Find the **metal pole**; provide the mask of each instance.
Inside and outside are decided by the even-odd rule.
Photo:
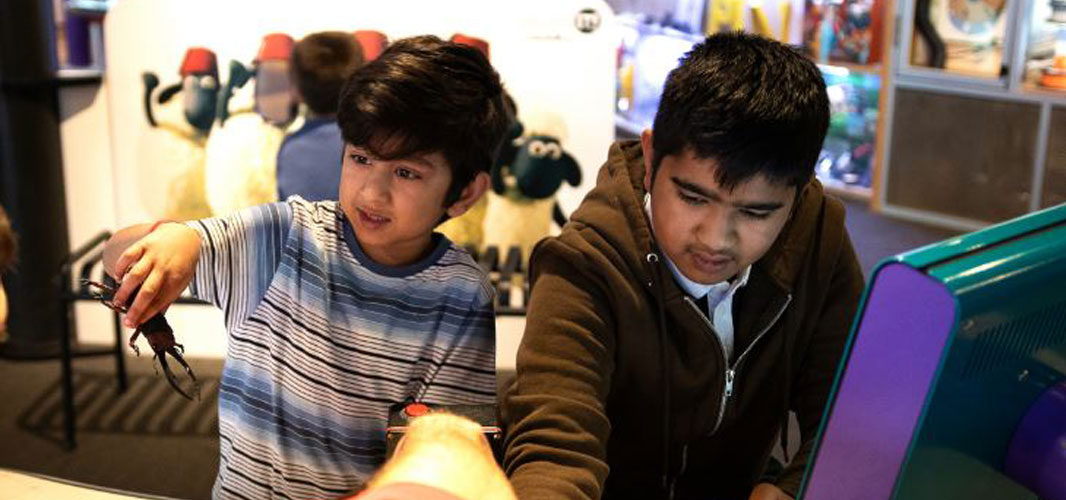
[[[56,313],[60,298],[53,281],[69,248],[62,169],[52,4],[50,0],[2,0],[0,4],[0,203],[7,211],[20,242],[20,253],[15,271],[3,277],[10,299],[9,340],[0,346],[0,354],[8,357],[27,358],[54,357],[60,353],[61,325]]]

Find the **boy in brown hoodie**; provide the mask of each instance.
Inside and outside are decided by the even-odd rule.
[[[519,498],[636,498],[789,499],[797,492],[864,282],[845,228],[843,204],[826,196],[812,172],[828,126],[829,112],[824,82],[816,65],[782,44],[747,34],[712,35],[692,49],[667,79],[653,128],[643,132],[641,140],[614,144],[593,188],[559,236],[541,241],[531,258],[532,295],[525,333],[517,358],[517,378],[501,405],[508,432],[504,465]],[[791,410],[798,416],[802,443],[788,467],[773,479],[764,475],[773,445]]]

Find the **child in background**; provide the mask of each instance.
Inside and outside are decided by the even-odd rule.
[[[0,272],[9,270],[13,267],[17,253],[17,240],[15,234],[12,229],[10,221],[4,209],[0,206]],[[8,314],[8,306],[5,288],[0,282],[0,341],[6,340],[6,321]]]
[[[309,201],[336,200],[341,173],[342,137],[336,118],[340,91],[348,76],[364,64],[362,49],[352,34],[336,31],[315,33],[307,36],[294,45],[291,60],[292,79],[300,99],[307,107],[306,121],[301,128],[286,138],[279,149],[277,163],[277,182],[279,199],[284,200],[293,195],[300,196]]]
[[[132,328],[166,308],[185,289],[223,309],[229,341],[219,398],[220,467],[213,494],[217,498],[337,498],[359,489],[384,459],[386,427],[390,405],[412,400],[438,404],[490,404],[496,401],[493,293],[487,277],[467,253],[433,230],[444,219],[461,215],[483,195],[489,184],[489,170],[508,123],[500,80],[486,58],[475,49],[427,36],[398,41],[346,81],[337,116],[345,143],[339,201],[309,202],[299,198],[250,208],[228,216],[181,223],[146,224],[123,229],[106,244],[104,262],[107,272],[122,282],[113,301],[130,305],[124,323]]]

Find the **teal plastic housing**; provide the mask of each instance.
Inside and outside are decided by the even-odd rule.
[[[812,500],[951,499],[1036,500],[1036,494],[1004,473],[1007,450],[1022,418],[1042,394],[1066,379],[1066,205],[1062,205],[887,259],[879,265],[864,294],[804,481],[799,497]],[[833,440],[834,435],[859,435],[840,427],[868,421],[854,418],[856,403],[892,388],[891,373],[843,381],[858,363],[870,363],[870,351],[860,355],[858,335],[893,336],[894,356],[899,375],[909,369],[907,345],[922,335],[943,335],[943,343],[937,342],[929,378],[921,383],[920,410],[914,415],[890,415],[892,407],[870,420],[869,442],[853,445],[866,448],[856,455],[875,456],[892,445],[877,440],[899,440],[901,435],[879,434],[878,420],[903,425],[908,430],[898,470],[850,470],[838,464],[846,464],[848,441]],[[946,323],[903,317],[921,310],[902,286],[876,295],[881,272],[915,280],[950,296]],[[895,295],[901,327],[894,331],[889,313],[882,312],[874,329],[872,304],[883,308],[887,292]],[[864,477],[850,478],[849,473],[883,479],[884,488],[861,488],[878,482]],[[937,332],[906,327],[913,324],[945,325]],[[850,408],[852,421],[841,415]]]

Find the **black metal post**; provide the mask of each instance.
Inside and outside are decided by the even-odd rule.
[[[76,420],[72,366],[73,355],[71,346],[73,318],[71,304],[64,299],[57,302],[57,315],[60,319],[60,334],[59,345],[61,356],[61,371],[64,420],[64,441],[68,450],[73,450],[76,446],[75,428]],[[55,284],[57,289],[57,293],[61,296],[65,293],[67,283],[71,281],[70,266],[64,265]]]
[[[53,357],[63,349],[59,344],[71,333],[63,330],[56,312],[61,300],[51,278],[56,275],[69,249],[61,156],[54,30],[51,0],[2,0],[0,4],[0,203],[7,211],[20,241],[20,253],[15,272],[4,275],[4,282],[10,301],[9,340],[0,346],[0,354],[8,357],[25,358]]]
[[[115,350],[116,374],[118,381],[118,393],[124,393],[128,387],[128,381],[124,359],[124,350],[125,344],[123,340],[123,334],[120,317],[117,312],[112,312],[115,337]]]

